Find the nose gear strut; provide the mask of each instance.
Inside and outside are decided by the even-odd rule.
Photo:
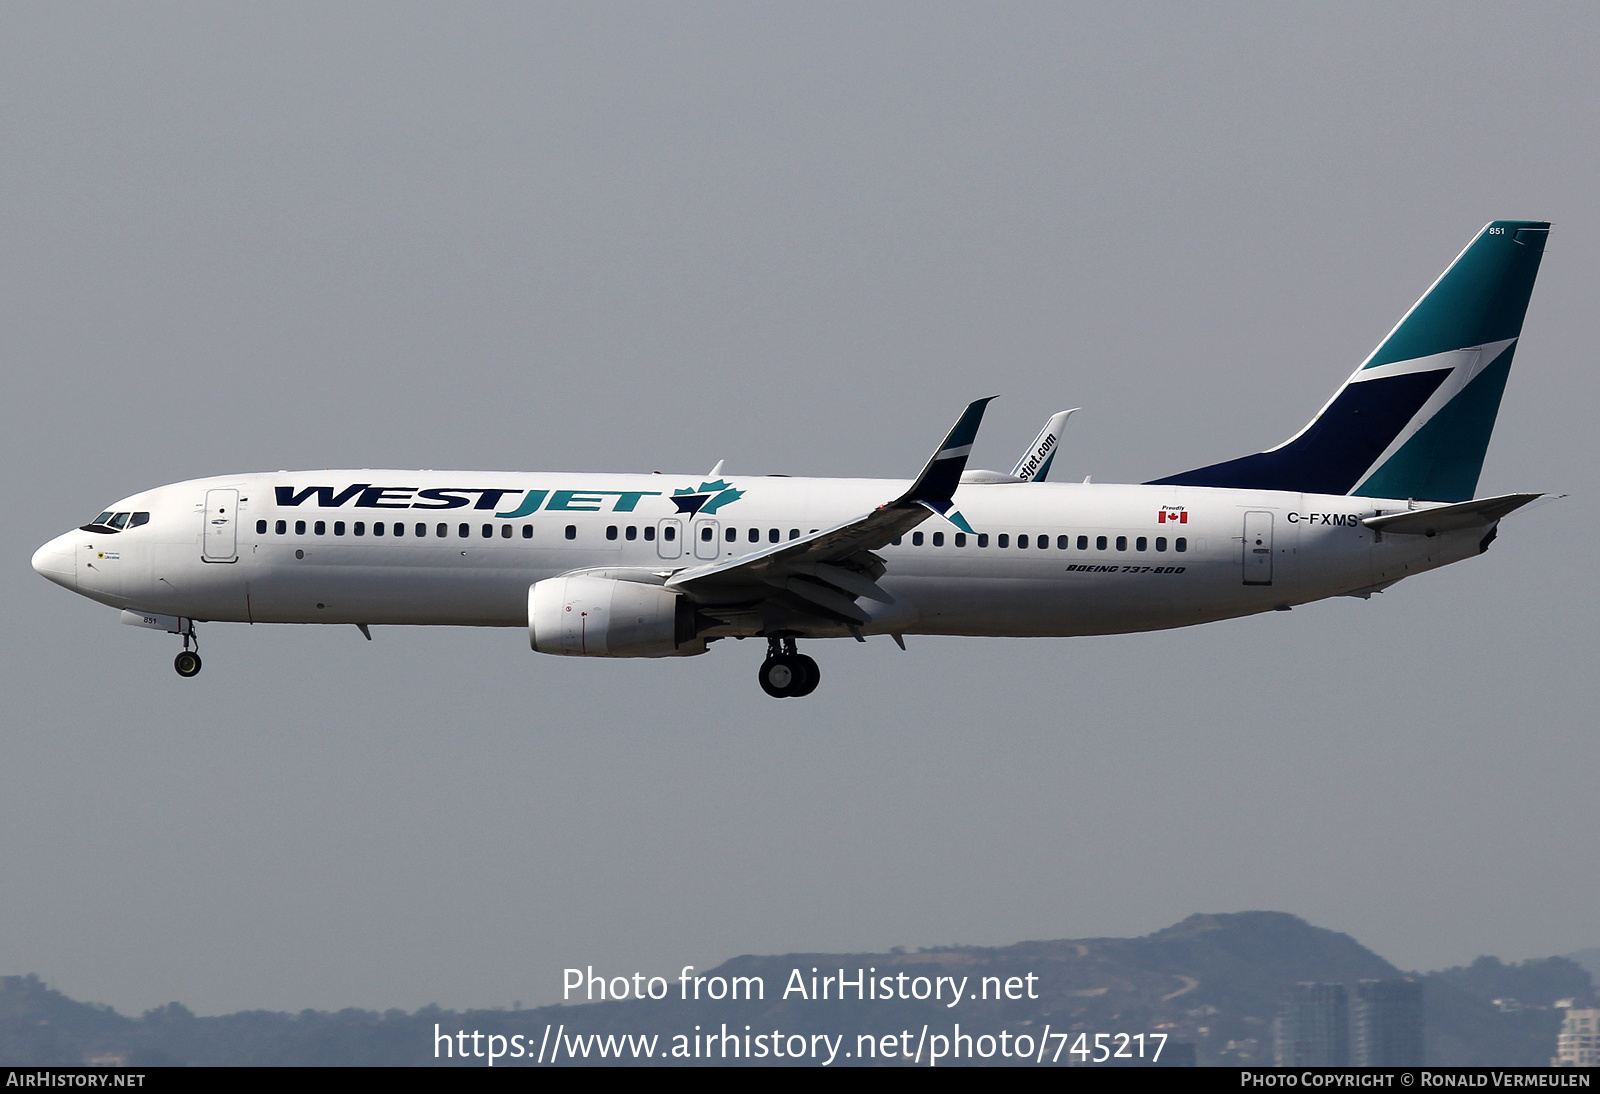
[[[174,659],[174,668],[180,677],[189,678],[196,676],[201,671],[202,663],[198,650],[198,637],[191,619],[186,630],[180,632],[183,640],[183,649]],[[191,641],[194,648],[190,649]]]

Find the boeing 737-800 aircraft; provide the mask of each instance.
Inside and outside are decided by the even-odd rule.
[[[1495,537],[1499,521],[1538,493],[1472,500],[1548,233],[1546,222],[1495,221],[1484,228],[1306,426],[1277,448],[1137,485],[1047,483],[1067,413],[1055,416],[1010,474],[966,470],[987,399],[971,403],[913,481],[826,478],[702,476],[364,470],[232,475],[161,486],[118,501],[81,528],[51,540],[33,556],[33,568],[52,581],[122,611],[122,621],[183,636],[175,668],[187,678],[200,670],[195,622],[344,624],[423,625],[527,627],[534,651],[571,656],[653,657],[701,654],[722,637],[766,638],[759,683],[773,697],[808,695],[820,679],[815,660],[796,651],[796,639],[919,634],[979,636],[1078,636],[1171,628],[1268,611],[1334,596],[1368,596],[1406,577],[1482,553]]]

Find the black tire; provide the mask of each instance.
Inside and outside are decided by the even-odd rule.
[[[174,660],[174,668],[181,677],[192,678],[200,672],[202,665],[200,656],[194,651],[185,650],[180,652]]]
[[[815,691],[820,681],[820,668],[814,659],[806,655],[797,655],[796,659],[801,669],[801,676],[798,686],[790,694],[796,697],[808,695]]]
[[[764,692],[775,698],[785,698],[794,694],[794,687],[804,679],[802,669],[795,663],[795,659],[783,653],[763,660],[758,673],[758,680]]]

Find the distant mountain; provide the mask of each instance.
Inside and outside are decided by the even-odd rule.
[[[1270,1064],[1272,1022],[1289,984],[1306,979],[1350,983],[1405,975],[1351,938],[1281,912],[1196,915],[1149,936],[1027,942],[1005,947],[948,947],[910,952],[742,956],[702,971],[701,998],[683,998],[679,980],[667,981],[665,997],[512,1011],[322,1012],[247,1012],[201,1019],[176,1002],[130,1019],[108,1008],[71,1001],[33,976],[0,978],[0,1063],[34,1065],[121,1061],[128,1063],[335,1065],[484,1064],[487,1034],[521,1046],[524,1056],[498,1060],[500,1066],[529,1062],[541,1046],[562,1039],[564,1055],[590,1052],[576,1063],[611,1063],[610,1049],[643,1045],[616,1039],[643,1035],[655,1060],[679,1050],[689,1063],[706,1063],[703,1036],[728,1034],[742,1052],[758,1043],[741,1039],[780,1033],[788,1045],[834,1044],[835,1063],[902,1064],[901,1051],[961,1031],[981,1051],[987,1034],[991,1063],[1018,1062],[995,1051],[1022,1036],[1035,1046],[1048,1029],[1061,1063],[1082,1063],[1070,1050],[1081,1033],[1088,1050],[1097,1034],[1167,1034],[1173,1063],[1189,1054],[1201,1064]],[[1472,965],[1423,976],[1429,1063],[1546,1063],[1554,1048],[1557,998],[1594,999],[1586,970],[1564,957],[1508,965],[1483,957]],[[736,980],[749,988],[750,999],[712,999]],[[858,1001],[856,979],[887,991]],[[951,1007],[951,985],[963,987],[963,999]],[[840,974],[849,987],[839,999]]]

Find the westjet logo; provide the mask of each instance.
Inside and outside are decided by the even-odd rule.
[[[495,517],[516,518],[539,512],[634,512],[641,498],[661,495],[661,491],[507,489],[503,488],[436,488],[420,489],[408,486],[384,486],[362,483],[338,489],[332,486],[310,486],[298,489],[281,485],[275,488],[276,504],[281,507],[298,507],[314,498],[318,508],[338,508],[350,504],[355,508],[442,510],[469,507],[493,512]],[[511,507],[499,512],[502,504]]]

